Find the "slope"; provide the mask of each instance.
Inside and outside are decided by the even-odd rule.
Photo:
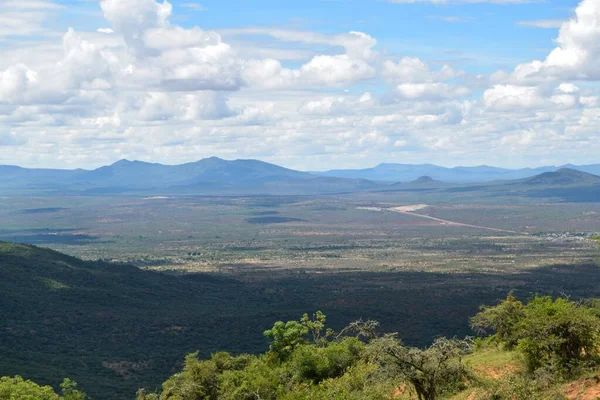
[[[251,310],[260,310],[260,304],[269,302],[269,298],[260,298],[247,290],[238,281],[207,276],[189,276],[185,278],[143,271],[130,266],[84,261],[53,251],[30,246],[0,242],[0,375],[20,374],[47,384],[56,384],[66,376],[80,382],[82,389],[96,399],[129,399],[137,388],[147,385],[151,387],[168,375],[185,353],[200,348],[205,355],[222,346],[248,351],[263,347],[264,343],[245,336],[244,327],[256,324],[256,315],[251,311],[240,317],[236,311],[249,305]],[[227,336],[214,334],[217,328],[228,332]]]

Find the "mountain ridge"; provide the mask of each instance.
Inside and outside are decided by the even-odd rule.
[[[418,165],[383,163],[373,168],[360,170],[336,170],[323,173],[300,171],[255,159],[225,160],[215,156],[194,162],[172,165],[125,159],[92,170],[76,169],[30,169],[17,166],[0,166],[0,192],[10,193],[87,194],[101,195],[106,194],[213,194],[280,195],[285,194],[306,195],[384,190],[391,187],[429,186],[433,187],[483,182],[493,183],[514,181],[519,184],[528,184],[524,180],[543,174],[554,173],[561,170],[578,171],[584,174],[600,175],[600,165],[531,168],[512,170],[489,166],[447,168],[429,164]],[[539,178],[540,184],[553,185],[593,184],[596,180],[584,175],[559,178],[550,175]]]

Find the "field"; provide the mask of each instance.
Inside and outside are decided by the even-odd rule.
[[[339,197],[225,197],[138,198],[134,197],[76,197],[4,198],[0,207],[2,222],[0,240],[23,242],[45,246],[86,259],[106,259],[161,270],[176,270],[190,272],[254,273],[261,270],[278,271],[340,272],[345,271],[493,272],[508,273],[525,268],[589,260],[595,256],[594,246],[582,237],[600,230],[600,203],[496,204],[429,204],[390,201],[386,198],[369,200]]]
[[[413,194],[413,198],[369,194],[310,197],[73,197],[3,198],[0,204],[0,240],[32,243],[92,261],[101,259],[116,264],[127,262],[148,271],[154,295],[141,286],[132,306],[104,302],[89,316],[58,317],[61,324],[38,323],[52,342],[68,336],[75,347],[58,354],[33,337],[8,335],[15,350],[36,347],[38,359],[32,368],[29,360],[18,359],[14,369],[2,371],[4,375],[19,373],[53,384],[64,375],[73,377],[97,398],[112,389],[111,398],[129,398],[139,386],[153,387],[175,371],[186,353],[200,349],[204,357],[219,349],[237,352],[264,352],[267,343],[259,334],[276,320],[296,319],[303,313],[322,309],[329,317],[329,324],[336,329],[360,317],[378,319],[385,331],[398,331],[406,344],[424,346],[438,335],[461,336],[471,334],[468,321],[481,304],[493,304],[513,288],[522,299],[535,294],[568,295],[577,298],[600,296],[600,268],[596,265],[600,250],[588,237],[600,230],[600,203],[464,202],[435,202]],[[156,271],[182,280],[156,283]],[[55,364],[55,372],[46,374],[41,366],[45,360]],[[112,327],[94,328],[110,314]],[[80,327],[86,338],[71,334],[71,325]],[[101,332],[112,331],[110,343],[105,342]],[[142,308],[145,301],[151,301],[154,312]],[[86,354],[86,364],[76,363],[80,354]],[[127,290],[130,278],[124,277],[122,287]],[[174,284],[171,297],[162,293]],[[102,370],[103,380],[92,379]],[[190,296],[196,286],[201,292]],[[210,285],[197,283],[209,279]]]

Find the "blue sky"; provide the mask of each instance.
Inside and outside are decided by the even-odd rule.
[[[303,1],[193,0],[0,0],[0,45],[5,56],[0,62],[0,164],[54,167],[93,167],[124,158],[170,163],[184,162],[215,155],[227,158],[258,158],[298,169],[359,168],[384,162],[435,163],[449,166],[491,164],[508,167],[597,162],[600,115],[598,92],[600,57],[600,4],[594,0],[558,0],[536,1],[510,0],[399,0],[307,0]]]

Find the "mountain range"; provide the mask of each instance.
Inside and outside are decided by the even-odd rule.
[[[257,160],[224,160],[214,156],[196,162],[177,165],[167,165],[137,161],[121,160],[111,165],[92,170],[76,169],[30,169],[13,166],[0,166],[0,193],[43,194],[129,194],[230,195],[241,194],[245,195],[318,194],[421,188],[437,188],[486,182],[496,187],[501,183],[511,182],[516,185],[528,184],[561,186],[574,184],[593,185],[600,171],[600,164],[595,165],[529,168],[513,170],[487,166],[447,168],[433,165],[383,164],[373,168],[358,170],[335,170],[323,172],[306,172],[294,170]],[[552,174],[560,172],[560,180]],[[528,182],[521,180],[530,178],[534,180]]]
[[[448,168],[430,164],[419,164],[421,165],[384,163],[372,168],[362,169],[345,169],[320,172],[314,172],[315,175],[343,178],[364,179],[376,181],[395,182],[404,182],[413,181],[425,176],[436,180],[459,183],[478,182],[487,182],[497,180],[510,180],[530,177],[547,172],[554,172],[565,168],[572,169],[600,176],[600,164],[586,165],[576,165],[568,164],[560,166],[546,166],[535,168],[508,169],[489,166],[461,167]]]

